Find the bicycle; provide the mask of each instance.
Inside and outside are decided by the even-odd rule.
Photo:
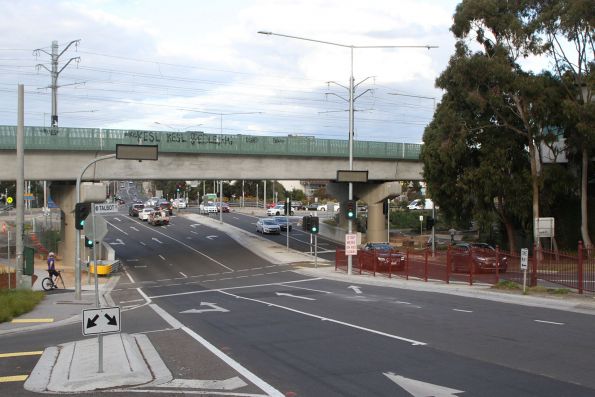
[[[48,291],[54,289],[59,288],[57,281],[58,279],[60,280],[62,284],[62,288],[65,289],[65,285],[63,279],[61,275],[61,271],[57,271],[56,282],[53,280],[51,276],[49,276],[43,279],[41,283],[43,290]]]

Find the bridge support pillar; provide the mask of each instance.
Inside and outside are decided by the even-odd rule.
[[[74,211],[76,196],[74,183],[61,183],[53,182],[50,187],[51,197],[60,208],[63,213],[61,229],[62,231],[62,240],[59,253],[62,259],[63,266],[74,269],[74,263],[76,231],[74,227],[75,221]]]
[[[387,241],[387,232],[386,217],[382,211],[384,201],[389,198],[393,198],[401,194],[401,186],[400,182],[393,182],[375,183],[370,182],[366,183],[354,183],[354,197],[367,203],[368,208],[366,242],[383,242]],[[348,187],[346,183],[329,183],[326,190],[341,200],[341,207],[345,209],[345,202],[348,198]],[[340,225],[346,228],[346,220],[341,210],[340,221]]]

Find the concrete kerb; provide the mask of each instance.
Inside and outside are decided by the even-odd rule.
[[[255,254],[268,261],[275,264],[285,264],[309,262],[314,262],[314,258],[311,255],[292,249],[287,250],[285,246],[280,245],[267,239],[229,224],[221,224],[218,220],[195,214],[183,214],[182,216],[192,221],[212,228],[224,233]],[[318,262],[322,264],[330,264],[330,262],[324,259],[318,258]]]

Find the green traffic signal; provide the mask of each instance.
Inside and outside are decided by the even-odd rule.
[[[89,239],[89,238],[85,236],[85,246],[89,248],[92,248],[94,244],[92,239]]]

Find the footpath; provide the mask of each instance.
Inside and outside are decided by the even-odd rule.
[[[47,348],[24,385],[25,389],[36,392],[56,393],[65,392],[73,393],[127,387],[157,387],[173,380],[171,373],[146,335],[118,333],[104,336],[104,372],[98,375],[96,358],[98,351],[96,337]],[[447,284],[437,281],[406,280],[399,278],[374,277],[370,275],[349,275],[342,271],[336,271],[333,263],[319,259],[315,265],[314,259],[310,254],[291,250],[255,234],[224,223],[206,216],[189,213],[179,215],[227,234],[240,244],[268,261],[277,264],[292,264],[296,272],[305,275],[358,285],[369,285],[457,295],[509,303],[563,310],[595,315],[595,298],[591,296],[579,296],[575,294],[561,297],[523,295],[495,290],[486,285]],[[74,290],[57,290],[49,292],[43,302],[32,311],[18,318],[16,322],[0,324],[0,336],[81,322],[81,310],[95,307],[95,296],[92,283],[84,286],[81,300],[74,300]],[[118,281],[119,276],[112,276],[100,285],[101,306],[115,306],[109,294]],[[52,322],[38,324],[32,320],[53,319]],[[42,278],[41,274],[34,288],[38,288]]]

